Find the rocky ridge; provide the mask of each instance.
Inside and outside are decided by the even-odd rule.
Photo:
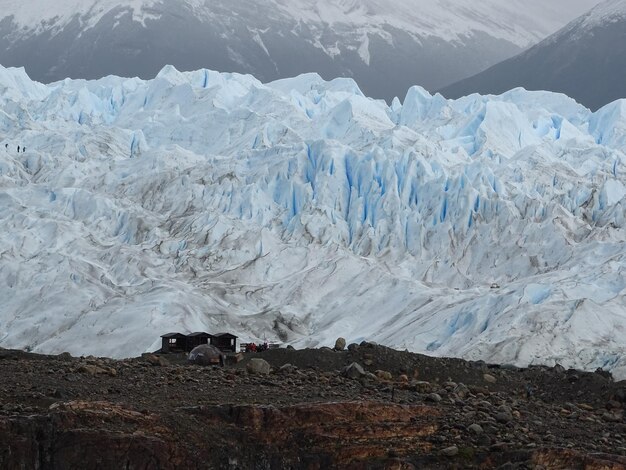
[[[341,351],[325,348],[313,350],[280,349],[247,354],[240,363],[224,368],[189,365],[182,356],[149,356],[121,361],[94,357],[45,356],[0,349],[0,370],[4,379],[0,389],[0,468],[120,468],[198,468],[545,468],[626,469],[626,422],[624,418],[625,382],[614,382],[607,372],[588,373],[556,367],[534,367],[527,369],[430,357],[394,350],[366,342]],[[266,361],[271,367],[270,373],[247,373],[251,359]],[[348,373],[351,365],[360,373]]]

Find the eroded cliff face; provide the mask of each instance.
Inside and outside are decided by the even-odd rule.
[[[73,401],[54,405],[46,412],[34,415],[17,415],[0,418],[0,439],[5,444],[0,456],[1,468],[130,468],[134,469],[171,468],[321,468],[371,463],[383,464],[391,459],[390,453],[399,456],[430,452],[432,445],[424,439],[435,431],[437,410],[427,406],[406,406],[364,402],[309,404],[281,407],[260,405],[210,406],[183,408],[165,416],[131,410],[121,405],[104,402]]]
[[[33,415],[18,415],[0,418],[0,440],[3,444],[0,454],[0,467],[7,469],[19,468],[48,469],[119,468],[132,469],[235,468],[267,469],[272,468],[376,468],[395,469],[479,466],[483,468],[493,468],[508,462],[547,468],[626,469],[626,458],[612,455],[588,455],[568,449],[537,449],[519,450],[495,449],[491,452],[480,452],[468,447],[456,452],[433,453],[433,444],[428,440],[438,428],[439,410],[431,406],[408,406],[368,402],[322,403],[276,407],[261,405],[207,406],[179,409],[176,414],[161,415],[134,411],[124,406],[107,402],[73,401],[54,405],[46,412]]]
[[[158,416],[130,410],[120,405],[104,402],[75,402],[52,405],[49,411],[32,415],[22,414],[0,418],[0,439],[3,443],[0,461],[1,468],[27,468],[31,469],[125,468],[141,469],[156,468],[172,468],[178,462],[186,462],[190,456],[176,441],[177,436],[169,432]]]

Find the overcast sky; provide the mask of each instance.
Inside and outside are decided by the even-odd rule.
[[[579,16],[586,11],[590,9],[594,6],[602,2],[602,0],[568,0],[567,2],[563,2],[559,0],[532,0],[541,3],[549,3],[553,1],[560,1],[560,3],[568,3],[565,7],[567,10],[566,14],[569,16]],[[574,15],[570,15],[571,12]]]

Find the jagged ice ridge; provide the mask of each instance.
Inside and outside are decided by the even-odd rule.
[[[626,100],[617,101],[593,113],[563,95],[517,89],[499,96],[470,96],[452,102],[415,87],[391,106],[365,97],[351,79],[324,81],[314,74],[264,84],[249,76],[203,70],[183,74],[168,66],[152,81],[109,77],[96,81],[67,80],[45,86],[31,81],[22,69],[0,69],[0,320],[0,346],[26,348],[39,352],[132,356],[158,347],[158,336],[168,331],[229,330],[246,340],[278,340],[298,346],[330,345],[338,335],[351,342],[367,339],[398,348],[520,365],[540,363],[613,370],[617,377],[626,378],[625,309]],[[26,153],[16,153],[16,145],[26,146]]]

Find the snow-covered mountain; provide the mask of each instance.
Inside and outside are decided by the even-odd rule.
[[[206,70],[183,74],[168,66],[152,81],[109,77],[96,81],[62,81],[48,86],[30,81],[22,69],[0,69],[0,347],[27,347],[35,351],[128,356],[158,347],[158,335],[171,331],[232,331],[245,340],[281,340],[298,346],[331,344],[338,335],[355,342],[365,339],[415,351],[519,364],[559,362],[567,366],[612,369],[617,376],[626,378],[626,229],[626,101],[617,101],[594,113],[563,95],[515,90],[498,97],[473,96],[452,102],[417,87],[391,106],[365,97],[350,78],[326,82],[314,74],[263,84],[250,76],[222,74]]]
[[[454,98],[476,92],[484,94],[491,93],[500,93],[515,87],[523,87],[530,90],[548,90],[564,93],[594,110],[614,100],[626,97],[626,44],[626,0],[608,0],[574,21],[561,30],[522,54],[498,64],[483,72],[442,89],[444,95]]]
[[[391,100],[395,96],[403,96],[411,85],[418,83],[429,89],[437,89],[479,72],[537,42],[595,4],[599,0],[483,0],[479,2],[464,0],[343,0],[339,1],[321,0],[57,0],[0,0],[0,64],[7,66],[24,66],[32,78],[46,82],[66,78],[99,78],[110,74],[151,78],[166,64],[172,64],[182,71],[208,67],[216,70],[250,73],[265,81],[316,71],[326,78],[341,76],[354,77],[367,94]]]

